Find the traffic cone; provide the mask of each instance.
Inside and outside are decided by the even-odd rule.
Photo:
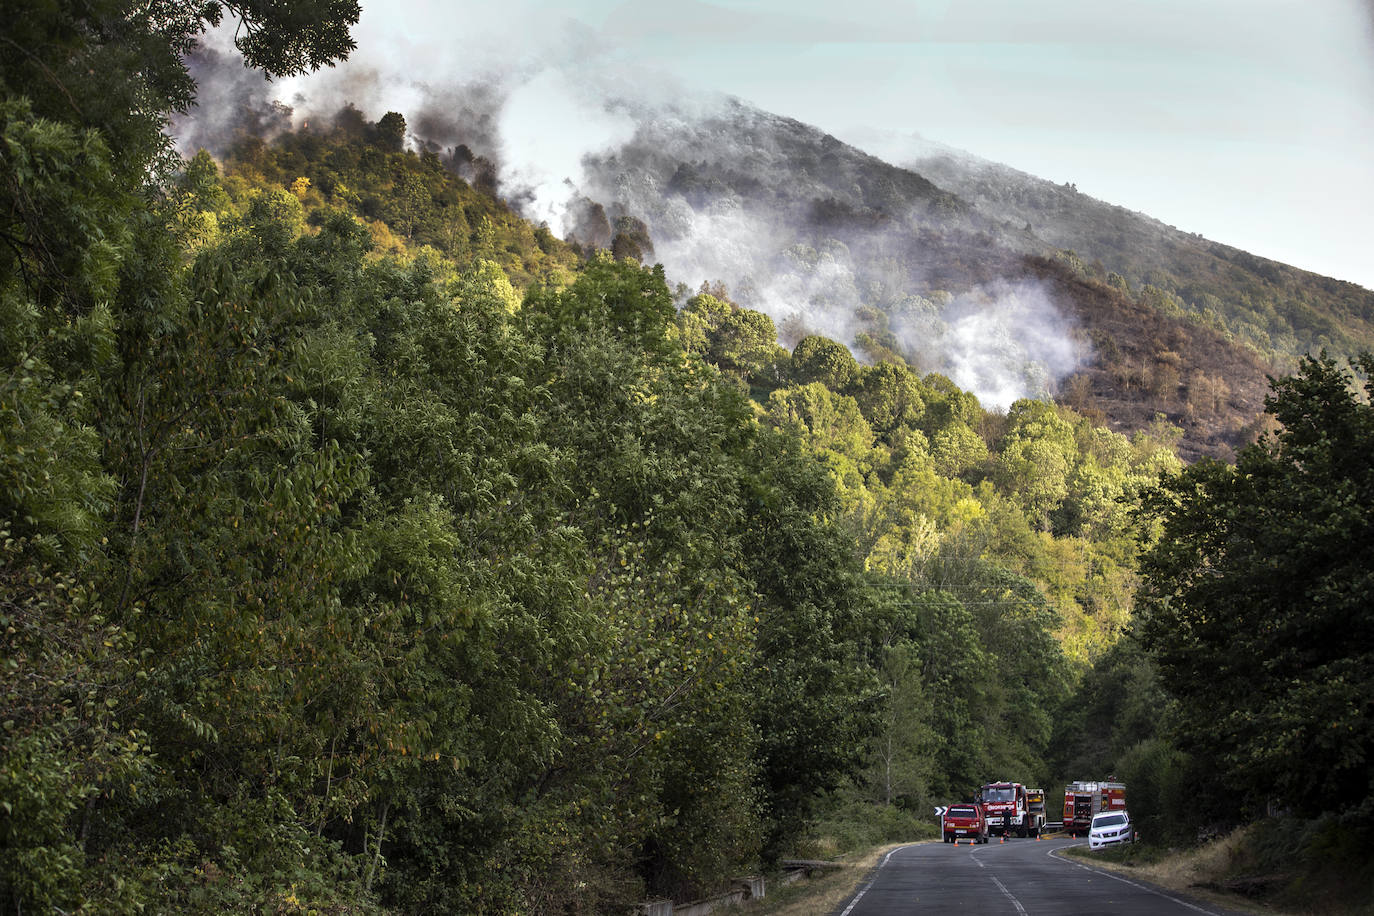
[[[1001,836],[1000,843],[1005,845],[1006,841],[1006,833]]]

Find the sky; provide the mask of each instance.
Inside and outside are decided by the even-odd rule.
[[[569,74],[593,75],[602,84],[678,99],[693,92],[724,93],[815,126],[898,164],[925,138],[1016,168],[1247,251],[1374,289],[1374,0],[1153,0],[1120,4],[1097,0],[846,0],[842,3],[793,0],[519,0],[428,3],[416,0],[365,1],[355,52],[339,71],[280,83],[282,98],[318,97],[347,74],[371,73],[378,88],[374,98],[352,98],[372,117],[413,104],[446,82],[517,78],[567,84]],[[577,132],[615,131],[612,125],[549,110],[544,141],[557,156],[557,132],[571,149],[596,148]]]

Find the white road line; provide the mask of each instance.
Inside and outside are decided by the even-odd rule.
[[[848,916],[854,909],[862,898],[872,886],[877,879],[878,873],[882,868],[886,866],[889,860],[896,852],[919,844],[910,844],[892,850],[885,856],[874,871],[873,877],[867,882],[841,914],[841,916]]]
[[[1095,874],[1105,876],[1171,901],[1179,905],[1203,914],[1207,916],[1220,916],[1220,914],[1167,894],[1151,886],[1138,883],[1108,871],[1068,859],[1058,854],[1060,850],[1056,849],[1050,851],[1046,854],[1060,861],[1083,869]]]
[[[1017,912],[1025,916],[1026,911],[1022,905],[1006,887],[1000,881],[996,876],[990,876],[992,880],[1007,898],[1011,900]]]

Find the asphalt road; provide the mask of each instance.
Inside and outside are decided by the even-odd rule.
[[[835,916],[893,916],[916,913],[970,913],[1013,916],[1077,916],[1081,914],[1110,914],[1114,916],[1241,916],[1237,911],[1221,909],[1141,882],[1079,864],[1078,860],[1053,854],[1069,846],[1087,844],[1084,839],[1010,839],[1004,844],[993,838],[986,845],[930,843],[901,847],[890,853],[852,896],[836,912]]]

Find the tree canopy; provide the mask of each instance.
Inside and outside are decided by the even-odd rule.
[[[524,221],[492,193],[489,169],[466,151],[407,150],[407,120],[395,111],[370,124],[357,109],[268,141],[243,134],[222,156],[172,157],[162,127],[195,96],[182,56],[205,28],[233,16],[247,61],[276,75],[321,66],[348,53],[356,3],[48,4],[8,4],[0,37],[0,641],[0,908],[36,912],[611,912],[652,894],[691,898],[797,851],[836,810],[902,833],[923,830],[927,805],[963,798],[992,773],[1048,780],[1056,720],[1080,673],[1104,658],[1103,692],[1131,683],[1091,709],[1143,721],[1158,681],[1134,648],[1113,649],[1131,612],[1137,546],[1126,511],[1161,470],[1176,469],[1167,426],[1128,439],[1052,403],[1020,401],[1004,416],[869,337],[865,365],[841,342],[807,335],[788,354],[771,320],[713,290],[672,289],[640,220],[587,207],[595,231],[576,246]],[[1167,529],[1150,558],[1152,614],[1142,631],[1201,751],[1201,692],[1220,671],[1237,711],[1227,723],[1227,774],[1296,805],[1330,805],[1355,794],[1368,745],[1369,660],[1337,636],[1368,629],[1369,410],[1332,363],[1319,360],[1275,390],[1281,433],[1245,454],[1237,469],[1206,463],[1174,477],[1155,499]],[[1315,747],[1326,769],[1319,790],[1297,784],[1298,748]],[[1245,619],[1241,655],[1220,640]]]
[[[1272,802],[1311,815],[1334,811],[1367,818],[1374,811],[1369,762],[1374,751],[1374,509],[1374,411],[1369,400],[1374,359],[1366,353],[1353,364],[1366,380],[1360,397],[1349,372],[1328,356],[1306,358],[1297,374],[1276,381],[1266,405],[1281,427],[1243,452],[1233,467],[1205,460],[1169,478],[1149,502],[1163,520],[1158,539],[1143,561],[1145,615],[1140,624],[1142,639],[1160,666],[1164,686],[1177,702],[1177,732],[1181,748],[1214,765],[1209,780],[1240,791],[1240,807],[1254,814]]]

